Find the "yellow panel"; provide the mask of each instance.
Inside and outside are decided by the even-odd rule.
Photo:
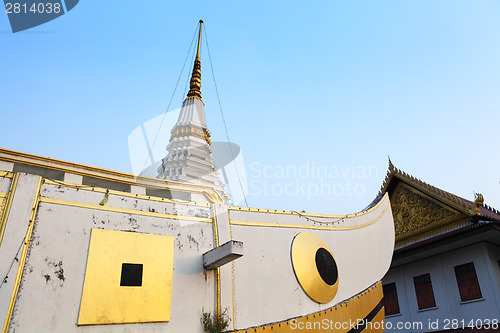
[[[170,236],[108,230],[92,229],[90,245],[79,317],[77,325],[170,321],[173,265],[174,238]],[[120,286],[122,263],[143,264],[142,286]]]

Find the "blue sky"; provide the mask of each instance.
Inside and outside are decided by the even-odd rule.
[[[0,146],[4,148],[131,173],[127,137],[135,127],[165,112],[200,18],[204,21],[223,111],[231,140],[242,148],[249,183],[248,204],[257,207],[340,214],[359,211],[376,196],[386,174],[388,154],[397,167],[437,187],[472,200],[474,191],[484,194],[486,204],[500,208],[500,167],[498,128],[500,121],[500,3],[496,1],[323,1],[309,2],[255,1],[243,3],[234,1],[149,2],[125,1],[82,1],[70,12],[50,22],[26,31],[12,34],[6,13],[0,13],[0,110],[2,118]],[[207,122],[214,141],[227,141],[217,100],[204,41],[202,47],[202,93],[206,108]],[[182,103],[185,85],[191,68],[185,68],[170,109],[178,108]],[[301,175],[294,175],[293,170],[303,170]]]

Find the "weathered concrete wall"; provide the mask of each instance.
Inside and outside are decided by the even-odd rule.
[[[16,275],[19,265],[19,261],[21,250],[26,233],[31,212],[35,197],[36,188],[38,183],[39,177],[34,175],[20,174],[18,183],[16,187],[9,216],[8,217],[3,238],[0,247],[0,270],[1,274],[5,274],[1,278],[6,277],[0,289],[0,318],[5,318],[15,283]],[[9,179],[9,188],[11,180],[13,179]]]
[[[390,265],[394,242],[393,221],[387,196],[370,213],[347,219],[314,217],[308,217],[291,214],[230,210],[231,228],[232,237],[243,242],[245,246],[245,256],[233,262],[235,318],[236,328],[250,327],[308,314],[326,309],[361,292],[383,277]],[[295,236],[304,231],[312,232],[324,240],[330,248],[338,267],[339,277],[339,287],[335,298],[327,304],[320,304],[310,299],[297,282],[292,266],[290,251],[292,241]],[[266,220],[279,224],[281,227],[266,227]],[[250,224],[246,225],[241,221],[260,222],[261,226]],[[364,224],[372,222],[377,219],[376,223],[363,227],[357,228]]]
[[[33,327],[42,332],[127,332],[132,329],[144,332],[201,332],[200,317],[202,308],[213,312],[215,299],[214,274],[203,270],[201,254],[214,247],[212,223],[184,220],[182,216],[211,218],[211,208],[132,198],[111,194],[104,207],[115,209],[117,211],[107,211],[86,207],[76,207],[71,205],[98,204],[104,197],[103,193],[54,185],[43,185],[41,192],[42,202],[39,205],[27,260],[10,327],[10,332],[33,332]],[[91,228],[127,231],[174,236],[175,240],[171,319],[170,323],[135,324],[77,327],[76,325],[84,280]],[[174,219],[147,216],[118,212],[124,208],[150,213],[159,212],[176,215]],[[33,186],[24,190],[32,195],[24,201],[29,202],[34,195]],[[64,200],[56,204],[43,201],[45,198]],[[19,207],[16,212],[30,212],[26,207]],[[24,224],[19,233],[24,235],[26,225]],[[14,245],[19,245],[19,235]],[[21,189],[28,185],[20,184]],[[25,217],[18,219],[27,221]]]
[[[246,209],[215,204],[172,201],[168,199],[46,180],[41,186],[35,221],[20,285],[9,327],[10,332],[203,332],[200,322],[202,308],[213,313],[218,306],[221,310],[227,308],[232,328],[239,329],[281,321],[327,309],[358,294],[380,280],[389,267],[394,243],[392,216],[387,196],[368,212],[346,217],[315,215],[299,215],[295,213]],[[148,234],[174,236],[174,257],[170,322],[78,326],[77,322],[86,274],[87,260],[92,229],[103,229]],[[320,304],[312,300],[302,289],[295,276],[291,261],[291,245],[295,236],[304,231],[312,232],[325,241],[335,258],[339,273],[339,288],[335,297],[328,303]],[[38,176],[21,175],[6,232],[8,239],[0,248],[1,268],[6,271],[10,263],[14,262],[9,274],[14,276],[17,271],[15,258],[27,229],[30,214],[36,195]],[[203,270],[202,254],[229,240],[244,241],[244,256],[221,267],[218,284],[216,270],[208,271]],[[13,286],[9,280],[0,290],[1,315],[6,313]],[[0,187],[9,188],[9,180],[3,180]]]
[[[2,177],[0,177],[0,192],[4,193],[8,193],[9,191],[12,180],[12,178]]]

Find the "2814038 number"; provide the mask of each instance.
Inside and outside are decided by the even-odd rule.
[[[30,6],[25,3],[5,3],[6,9],[6,14],[13,14],[28,13],[41,14],[45,13],[47,14],[56,13],[56,14],[60,13],[62,9],[60,3],[37,3],[39,4],[34,3]]]
[[[482,329],[480,328],[488,329],[492,328],[493,329],[499,329],[500,324],[498,319],[479,319],[467,321],[463,319],[462,320],[454,319],[444,319],[443,323],[444,325],[443,329],[463,329],[469,327],[473,327],[477,329]]]

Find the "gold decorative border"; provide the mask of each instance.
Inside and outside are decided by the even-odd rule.
[[[8,218],[17,186],[19,179],[19,173],[17,173],[13,175],[11,185],[8,193],[6,197],[6,200],[5,207],[2,214],[2,212],[0,212],[0,244],[1,245],[3,238]]]
[[[221,315],[221,286],[220,267],[217,267],[215,271],[214,270],[215,277],[216,299],[216,315],[219,316]],[[215,207],[215,205],[212,205],[213,222],[214,242],[214,248],[218,247],[219,245],[219,239],[218,224],[216,212]]]
[[[468,220],[461,219],[454,223],[446,225],[428,232],[409,238],[396,242],[395,246],[395,250],[408,246],[417,242],[422,241],[435,236],[438,236],[443,233],[449,231],[465,226],[469,224]]]
[[[383,198],[372,207],[371,208],[361,212],[344,215],[335,215],[321,214],[301,212],[280,210],[266,209],[254,208],[235,206],[229,206],[227,210],[242,211],[246,211],[262,213],[270,213],[277,214],[294,215],[311,217],[328,218],[338,218],[336,219],[356,217],[364,215],[374,210],[386,199],[387,193],[386,193]]]
[[[13,173],[9,171],[0,171],[0,177],[5,178],[11,178],[13,177]]]
[[[382,282],[377,282],[366,290],[356,295],[350,299],[340,304],[338,304],[330,308],[313,313],[273,323],[267,324],[257,327],[233,330],[234,333],[244,333],[267,332],[267,331],[287,333],[301,331],[322,332],[333,332],[329,329],[316,329],[311,330],[303,326],[309,322],[322,322],[326,319],[328,322],[353,323],[357,323],[365,318],[379,306],[383,297]],[[382,306],[376,315],[369,321],[373,327],[370,329],[365,328],[367,332],[371,332],[384,333],[383,324],[385,318],[384,313],[384,307]],[[353,327],[346,325],[350,327],[343,327],[333,331],[348,333]],[[303,328],[297,327],[291,327],[295,324],[302,324]],[[378,326],[373,324],[378,322]]]
[[[205,218],[185,216],[176,215],[145,211],[136,210],[125,208],[121,208],[105,206],[102,206],[98,204],[92,204],[70,201],[58,199],[51,198],[41,197],[39,202],[75,207],[88,209],[122,213],[127,214],[147,216],[154,217],[170,219],[175,220],[184,220],[202,222],[208,223],[212,223],[212,218]]]
[[[11,210],[7,208],[7,201],[9,194],[9,193],[0,192],[0,245],[1,245],[6,225],[8,214],[7,215],[7,210]]]
[[[1,333],[7,333],[9,326],[14,307],[21,281],[30,241],[34,225],[35,218],[40,200],[40,190],[43,182],[42,177],[39,177],[29,221],[27,231],[24,240],[21,255],[19,259],[19,264],[17,272],[13,290],[10,301],[8,307],[6,316],[3,328]]]
[[[0,245],[2,244],[3,236],[5,232],[5,228],[7,227],[7,219],[9,218],[10,210],[11,206],[12,208],[12,202],[14,199],[14,195],[16,192],[17,184],[19,181],[19,173],[16,173],[16,174],[12,176],[12,182],[10,183],[10,187],[9,192],[7,195],[7,200],[5,203],[5,208],[1,216],[0,217]]]
[[[357,226],[341,227],[316,226],[307,225],[291,224],[270,223],[260,222],[239,221],[235,220],[231,220],[230,224],[234,225],[245,226],[264,227],[285,228],[307,229],[314,230],[353,230],[363,228],[375,223],[382,218],[389,209],[390,205],[387,206],[378,217],[366,223]]]
[[[62,186],[79,189],[80,190],[102,193],[106,193],[107,192],[111,195],[115,195],[146,200],[172,203],[185,205],[205,207],[207,208],[211,207],[209,203],[203,203],[188,201],[178,201],[167,198],[138,194],[133,193],[114,190],[109,190],[104,188],[91,186],[74,184],[55,180],[45,179],[45,184],[53,185]]]
[[[215,271],[216,289],[216,312],[217,316],[221,317],[221,280],[220,267],[217,267]]]
[[[0,158],[5,161],[31,165],[48,168],[55,170],[112,181],[122,183],[153,188],[170,189],[183,192],[200,193],[204,195],[211,201],[217,203],[223,203],[223,200],[213,186],[172,181],[163,180],[141,176],[138,176],[126,173],[69,162],[25,153],[18,152],[11,150],[0,148]],[[201,188],[206,190],[199,190]],[[189,189],[183,188],[188,187]]]
[[[231,279],[231,291],[232,317],[232,321],[233,331],[235,328],[235,315],[234,296],[234,290],[233,271],[234,273],[233,266],[233,261],[230,262],[231,268],[231,275],[230,273]],[[228,223],[229,238],[232,240],[231,226],[229,216],[229,212],[226,206],[226,215]]]

